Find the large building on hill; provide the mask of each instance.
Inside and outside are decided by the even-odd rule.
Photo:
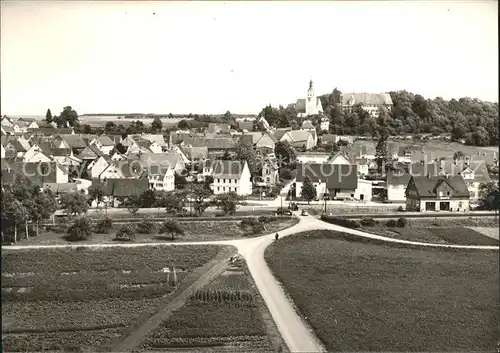
[[[323,113],[323,107],[320,98],[315,95],[313,87],[313,82],[311,79],[307,93],[307,97],[304,99],[299,99],[296,101],[295,108],[297,112],[297,117],[304,117],[314,115],[318,115]]]
[[[391,97],[388,93],[342,93],[342,108],[344,112],[351,112],[356,104],[360,104],[362,108],[366,111],[373,117],[379,117],[379,109],[383,107],[389,110],[393,105]]]

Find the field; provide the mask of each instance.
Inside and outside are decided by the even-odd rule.
[[[475,227],[496,229],[498,234],[498,222],[492,218],[464,219],[438,219],[434,220],[426,219],[408,219],[408,225],[403,228],[386,226],[387,220],[381,218],[376,226],[371,227],[365,226],[363,230],[370,233],[406,240],[440,244],[479,245],[499,245],[499,241],[484,234],[484,230],[480,232],[468,227]]]
[[[251,278],[245,268],[231,267],[227,271],[208,285],[194,293],[186,305],[175,312],[156,329],[144,342],[142,348],[147,351],[156,350],[165,351],[169,349],[189,348],[190,351],[200,351],[211,349],[229,351],[243,351],[264,352],[273,351],[273,343],[268,336],[266,328],[266,323],[262,316],[262,309],[255,290],[252,285]],[[282,343],[274,342],[275,346]],[[244,267],[243,262],[239,265]]]
[[[397,246],[357,240],[332,231],[313,231],[285,238],[271,245],[266,251],[266,260],[286,289],[300,311],[330,351],[494,351],[497,343],[500,314],[498,310],[499,262],[498,251],[466,251]]]
[[[256,234],[250,233],[240,227],[241,220],[235,221],[231,220],[195,221],[179,221],[186,233],[181,236],[177,236],[172,240],[171,235],[166,233],[164,234],[136,234],[135,242],[140,243],[151,242],[194,241],[207,241],[222,240],[241,239],[247,237],[253,237],[276,232],[294,225],[298,222],[298,218],[286,218],[282,219],[276,219],[266,224],[264,231]],[[23,240],[17,243],[24,245],[45,245],[66,244],[70,243],[65,238],[65,234],[51,231],[41,232],[38,236]],[[120,226],[118,219],[108,234],[93,234],[91,239],[84,241],[80,241],[81,244],[116,243],[115,234]]]
[[[14,251],[2,250],[2,331],[4,346],[7,351],[60,350],[66,351],[82,348],[97,350],[120,338],[126,331],[151,315],[169,300],[168,294],[174,294],[184,286],[184,280],[196,276],[199,268],[217,256],[223,247],[215,246],[164,246],[166,247],[110,248],[102,250],[85,248],[67,249],[45,249]],[[174,284],[173,265],[176,269],[176,282]]]

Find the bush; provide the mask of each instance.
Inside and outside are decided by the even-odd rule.
[[[157,231],[157,226],[155,222],[148,218],[143,218],[137,225],[136,229],[137,233],[141,234],[145,234],[154,233]]]
[[[104,218],[99,220],[98,221],[95,227],[95,232],[101,234],[108,234],[109,230],[112,226],[113,223],[111,218],[107,217]]]
[[[258,221],[261,223],[269,223],[277,219],[275,218],[277,217],[263,215],[258,217]]]
[[[399,206],[397,210],[399,212],[403,212],[406,210],[402,207],[404,206]]]
[[[123,224],[119,229],[116,234],[116,240],[131,240],[135,239],[135,227],[131,224]]]
[[[89,219],[85,217],[81,217],[76,220],[68,229],[66,239],[70,241],[80,241],[90,239],[92,234],[92,225]]]
[[[393,219],[390,219],[386,222],[386,226],[389,227],[396,227],[397,225],[397,221]]]
[[[403,228],[407,226],[408,222],[406,218],[402,217],[398,218],[397,222],[397,226],[401,228]]]
[[[265,231],[265,228],[264,224],[260,223],[257,223],[253,225],[251,229],[253,234],[257,234],[261,233]]]
[[[321,220],[329,223],[349,228],[354,228],[354,229],[362,227],[360,222],[356,220],[352,220],[344,218],[332,216],[325,215],[321,215]]]
[[[371,218],[362,218],[360,222],[362,226],[366,226],[371,227],[375,226],[378,222],[375,219]]]
[[[258,220],[257,219],[252,217],[253,218],[249,218],[243,219],[240,223],[240,227],[244,229],[245,228],[249,227],[253,227],[259,224],[260,224]]]

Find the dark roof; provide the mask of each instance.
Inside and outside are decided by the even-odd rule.
[[[354,190],[357,188],[357,165],[343,165],[321,164],[316,164],[302,163],[297,165],[297,171],[296,182],[304,182],[305,177],[309,177],[311,182],[317,182],[320,180],[326,180],[326,186],[329,190],[333,189]]]
[[[92,146],[87,146],[83,151],[79,153],[76,157],[83,160],[86,159],[93,159],[91,160],[98,158],[98,156],[96,152],[90,147]]]
[[[281,139],[283,136],[287,131],[291,131],[293,129],[290,127],[286,127],[288,128],[280,128],[273,131],[272,132],[272,133],[277,141],[281,140]]]
[[[143,178],[139,179],[109,179],[104,182],[106,194],[111,195],[117,197],[125,197],[133,195],[140,195],[148,189],[149,184],[147,178]]]
[[[243,170],[245,162],[229,160],[216,160],[214,166],[213,173],[214,177],[222,178],[226,177],[227,178],[236,178],[240,176]]]
[[[64,135],[69,134],[73,132],[72,128],[63,128],[43,127],[39,127],[41,128],[33,129],[28,129],[28,130],[31,134],[38,135],[52,136],[60,134]]]
[[[72,149],[77,148],[85,148],[87,145],[81,136],[78,135],[62,134],[57,135],[66,142],[68,143],[68,144]]]
[[[245,134],[240,136],[240,141],[251,146],[253,146],[254,142],[253,137],[252,135]]]
[[[402,169],[395,171],[389,172],[387,175],[387,185],[408,185],[411,176],[434,176],[434,177],[439,175],[439,168],[437,164],[433,163],[424,164],[418,163],[414,163],[412,164],[408,164],[408,172]]]
[[[462,176],[458,175],[456,176],[451,176],[447,177],[443,176],[434,177],[418,176],[412,176],[410,180],[409,187],[413,182],[418,193],[420,197],[437,197],[438,188],[445,182],[453,191],[452,197],[469,197],[469,192]]]
[[[63,148],[55,148],[51,149],[51,155],[56,156],[70,156],[72,151],[71,149]]]
[[[56,172],[57,168],[62,169],[60,165],[59,167],[55,162],[37,162],[29,163],[19,162],[15,162],[10,164],[10,171],[4,169],[2,172],[2,182],[8,183],[9,181],[3,179],[5,178],[11,181],[15,180],[13,174],[26,176],[33,184],[41,186],[43,180],[43,183],[56,183]]]
[[[19,139],[14,139],[16,140],[12,140],[9,142],[12,147],[18,152],[26,152],[31,147],[28,142],[24,140],[22,141]]]
[[[109,136],[105,135],[101,135],[97,137],[97,140],[104,146],[114,146],[115,144],[115,143]]]
[[[186,156],[188,158],[191,160],[204,159],[206,159],[208,155],[208,148],[205,146],[195,147],[191,147],[181,146],[182,151]]]

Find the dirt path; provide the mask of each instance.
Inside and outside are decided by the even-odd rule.
[[[141,325],[131,332],[119,343],[113,347],[110,351],[115,352],[129,352],[140,345],[147,337],[154,330],[175,311],[183,307],[192,294],[197,290],[208,284],[214,279],[222,274],[228,268],[228,258],[237,253],[236,249],[228,247],[220,251],[214,259],[192,273],[184,280],[185,286],[198,277],[196,280],[185,288],[180,288],[180,291],[176,291],[177,295],[174,297],[170,296],[166,296],[164,306],[155,314],[148,319]]]

